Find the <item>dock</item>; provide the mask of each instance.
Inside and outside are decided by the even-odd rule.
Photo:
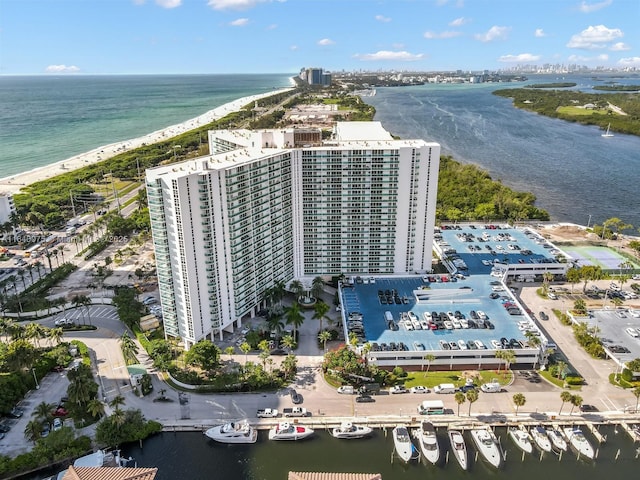
[[[620,424],[627,433],[631,438],[634,443],[640,441],[640,434],[636,433],[640,431],[640,430],[634,430],[634,426],[636,429],[640,428],[640,424],[630,424],[626,422],[623,422]]]

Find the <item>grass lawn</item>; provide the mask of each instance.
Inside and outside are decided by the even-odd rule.
[[[404,383],[407,388],[414,386],[422,385],[431,388],[442,383],[452,383],[458,387],[465,385],[465,379],[462,375],[462,371],[430,371],[428,372],[410,372],[406,378]],[[506,375],[503,368],[498,374],[496,370],[492,370],[472,371],[476,377],[475,382],[478,386],[496,379],[500,384],[505,385],[510,383],[513,377],[513,373],[509,370]]]
[[[609,110],[605,109],[587,109],[574,106],[561,106],[556,109],[558,113],[573,116],[589,116],[593,114],[601,115],[605,115],[609,114]]]

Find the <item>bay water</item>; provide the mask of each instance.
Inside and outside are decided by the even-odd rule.
[[[477,455],[470,438],[466,438],[470,464],[469,471],[462,471],[453,457],[444,456],[444,461],[438,466],[415,462],[406,464],[393,455],[393,444],[391,430],[376,429],[372,438],[357,440],[337,440],[324,430],[317,430],[313,438],[295,442],[278,442],[266,440],[266,431],[260,432],[258,443],[251,445],[229,445],[216,443],[200,433],[164,433],[145,440],[141,445],[133,444],[124,448],[123,453],[134,458],[140,466],[159,466],[158,479],[210,479],[214,478],[260,480],[286,480],[288,471],[324,472],[381,473],[383,480],[438,478],[457,480],[472,477],[477,480],[504,480],[516,478],[520,480],[537,480],[541,478],[595,480],[606,478],[634,478],[640,466],[637,447],[620,427],[606,426],[599,431],[607,435],[607,443],[600,445],[596,461],[581,460],[571,451],[564,453],[562,457],[548,453],[543,456],[538,452],[523,456],[507,435],[504,428],[495,429],[507,458],[499,470],[489,466]],[[440,447],[449,449],[445,428],[440,428],[438,432]],[[587,438],[596,446],[596,440],[587,432]]]

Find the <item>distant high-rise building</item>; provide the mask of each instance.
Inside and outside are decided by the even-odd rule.
[[[16,213],[16,209],[13,198],[12,194],[6,194],[0,193],[0,225],[7,223],[11,220],[12,215]]]
[[[255,314],[263,302],[266,292],[280,282],[287,284],[295,278],[309,284],[315,276],[349,274],[402,274],[431,271],[440,145],[419,140],[396,140],[377,122],[339,122],[330,141],[322,142],[319,130],[222,130],[209,132],[210,156],[148,170],[146,180],[165,333],[184,339],[187,348],[202,338],[214,338],[241,325],[242,317]]]
[[[306,82],[311,85],[331,86],[332,80],[331,74],[327,72],[323,72],[323,68],[304,68],[300,74],[300,78]]]

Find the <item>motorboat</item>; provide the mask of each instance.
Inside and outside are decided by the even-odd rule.
[[[478,450],[486,461],[493,466],[497,468],[500,467],[502,459],[499,447],[494,433],[490,428],[486,427],[487,428],[481,428],[471,429],[470,432],[472,438]]]
[[[280,422],[269,430],[268,438],[271,440],[300,440],[311,436],[315,432],[311,428],[300,425],[292,424],[288,422]]]
[[[595,451],[590,443],[586,438],[580,428],[573,426],[575,427],[565,427],[563,430],[566,439],[575,450],[582,456],[584,456],[590,459],[593,459],[595,455]]]
[[[440,448],[438,442],[435,428],[431,422],[425,421],[421,423],[421,427],[412,431],[412,435],[418,442],[422,454],[427,460],[433,464],[437,463],[440,457]]]
[[[414,447],[409,435],[408,429],[404,426],[396,426],[393,430],[393,438],[395,450],[399,457],[406,462],[410,461],[413,455]]]
[[[508,433],[511,438],[518,447],[522,450],[527,453],[532,453],[533,449],[532,439],[529,433],[524,426],[520,425],[521,426],[510,426],[508,429]]]
[[[252,443],[256,443],[258,431],[249,424],[247,420],[236,422],[231,422],[221,425],[213,427],[205,431],[205,435],[213,440],[223,443],[241,444]]]
[[[543,427],[539,426],[535,426],[530,429],[530,434],[535,444],[541,451],[546,452],[551,452],[552,448],[551,441],[547,434],[547,431]]]
[[[449,429],[448,434],[452,450],[456,459],[463,470],[467,470],[468,466],[468,457],[467,452],[466,443],[463,436],[461,431],[453,429]]]
[[[548,428],[546,431],[547,435],[551,442],[553,448],[558,451],[567,451],[567,444],[562,434],[558,429],[554,428]]]
[[[332,429],[331,433],[333,437],[341,439],[357,439],[362,438],[371,434],[373,429],[367,426],[355,425],[351,422],[342,422],[340,426]]]

